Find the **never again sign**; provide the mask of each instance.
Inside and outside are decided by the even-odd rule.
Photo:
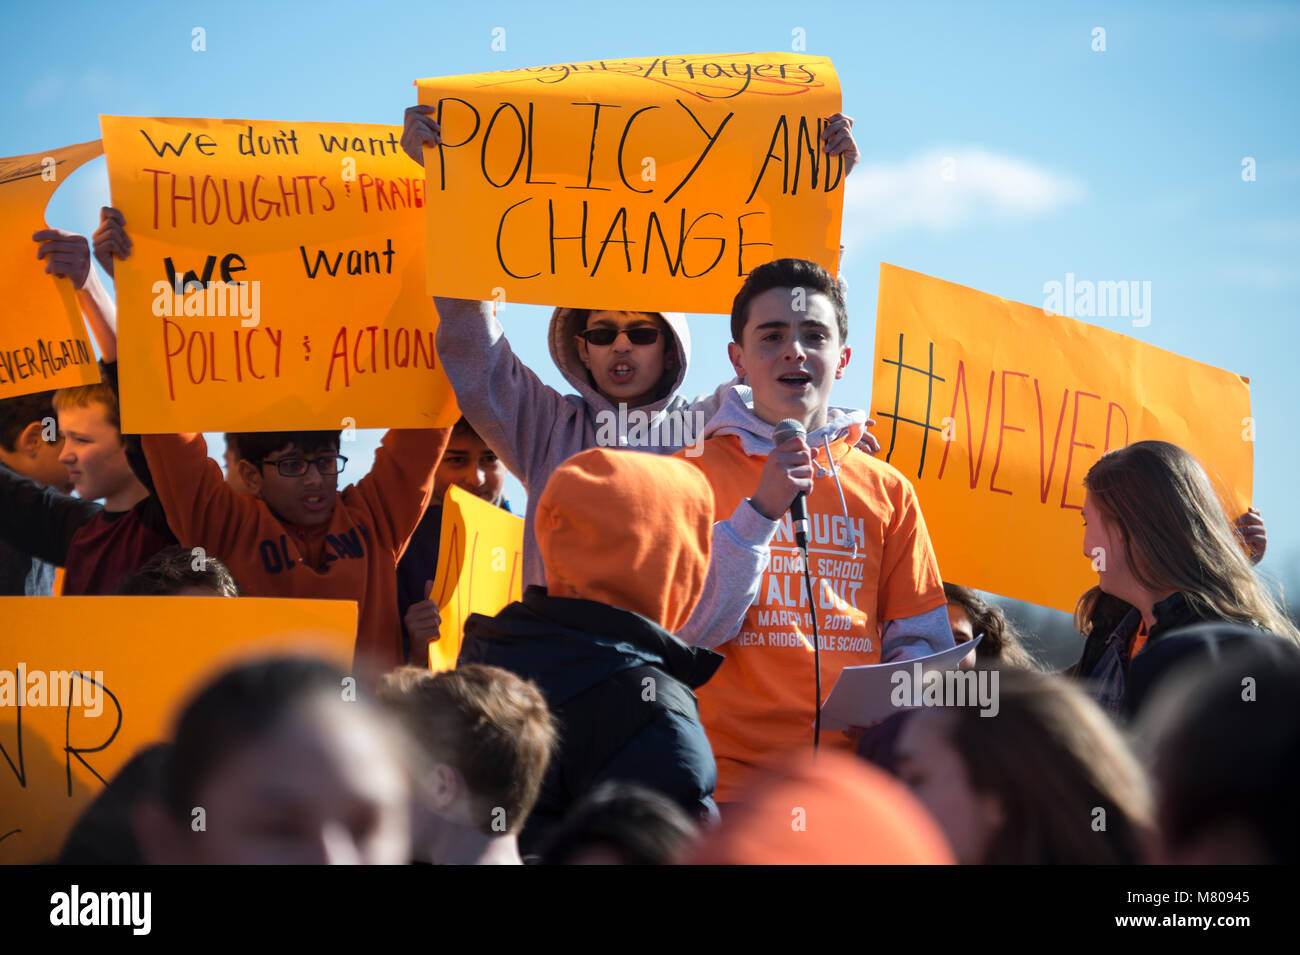
[[[77,167],[98,156],[103,149],[98,141],[22,156],[0,158],[0,300],[6,303],[6,314],[0,321],[0,399],[65,387],[99,382],[98,366],[75,297],[72,281],[45,273],[46,260],[38,260],[32,234],[47,227],[43,213],[53,193]]]
[[[589,307],[727,313],[743,277],[758,264],[787,255],[814,260],[836,274],[843,198],[843,158],[824,155],[820,134],[841,105],[838,79],[828,58],[794,54],[752,53],[613,60],[418,80],[420,103],[435,107],[444,142],[426,150],[429,291],[447,297]]]
[[[134,247],[130,257],[116,264],[123,427],[141,433],[446,426],[459,415],[434,349],[437,315],[423,282],[425,184],[419,169],[400,149],[398,126],[100,116],[114,205],[123,213]]]

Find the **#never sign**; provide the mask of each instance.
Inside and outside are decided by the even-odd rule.
[[[145,433],[445,426],[459,415],[433,345],[438,316],[423,287],[424,181],[419,169],[400,149],[398,126],[100,116],[114,205],[123,213],[134,246],[130,257],[116,265],[123,430]]]
[[[882,457],[914,482],[944,580],[1067,611],[1098,578],[1082,548],[1083,476],[1104,452],[1141,440],[1163,440],[1183,447],[1203,464],[1233,520],[1247,509],[1251,498],[1253,451],[1248,384],[1241,376],[1187,359],[1115,332],[910,271],[881,264],[872,399]]]
[[[795,54],[751,53],[656,57],[601,61],[418,80],[420,102],[434,107],[444,142],[426,150],[429,291],[441,296],[596,308],[727,313],[744,276],[763,261],[790,256],[812,259],[836,274],[845,172],[842,157],[826,157],[820,137],[828,118],[840,110],[839,81],[828,58]]]

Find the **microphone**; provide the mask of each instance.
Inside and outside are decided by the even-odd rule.
[[[806,554],[808,545],[808,534],[809,526],[806,509],[805,493],[801,491],[796,495],[789,509],[792,517],[792,524],[796,543]],[[806,440],[806,431],[803,425],[795,419],[787,418],[779,422],[774,430],[773,438],[774,446],[782,444],[796,436]]]
[[[815,679],[814,753],[819,752],[822,702],[822,687],[820,663],[820,642],[816,620],[817,609],[808,562],[808,522],[804,492],[798,492],[790,507],[795,541],[801,553],[813,638],[812,644]],[[796,436],[806,439],[806,430],[798,420],[786,418],[776,424],[773,435],[774,445],[780,445]]]

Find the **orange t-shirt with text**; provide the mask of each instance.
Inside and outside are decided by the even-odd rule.
[[[882,663],[880,638],[883,621],[920,615],[946,604],[937,563],[913,487],[897,470],[841,440],[830,444],[847,505],[848,523],[832,475],[817,478],[806,500],[809,520],[809,568],[816,597],[823,697],[829,694],[841,667]],[[778,752],[812,742],[815,710],[815,682],[811,616],[801,559],[787,512],[777,527],[755,605],[750,605],[737,636],[715,649],[727,658],[712,679],[697,691],[702,719],[717,759],[718,781],[714,797],[720,802],[735,801],[749,771]],[[714,491],[716,515],[725,517],[754,492],[767,457],[746,455],[737,436],[721,435],[706,440],[701,457],[689,459],[704,471]],[[823,733],[822,745],[851,751],[853,744],[841,732]],[[825,465],[825,450],[814,448],[818,463]]]

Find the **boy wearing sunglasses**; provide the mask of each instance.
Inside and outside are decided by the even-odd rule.
[[[246,596],[356,600],[359,623],[353,670],[368,681],[405,662],[396,583],[396,566],[420,520],[432,492],[434,474],[451,429],[390,429],[383,439],[369,474],[339,492],[338,479],[348,460],[339,453],[340,431],[251,432],[232,435],[239,457],[236,467],[250,494],[233,489],[209,453],[202,433],[145,435],[141,442],[169,525],[182,545],[195,548],[196,561],[207,554],[222,559]],[[94,255],[111,277],[116,259],[129,257],[132,247],[120,212],[105,207],[94,240]]]

